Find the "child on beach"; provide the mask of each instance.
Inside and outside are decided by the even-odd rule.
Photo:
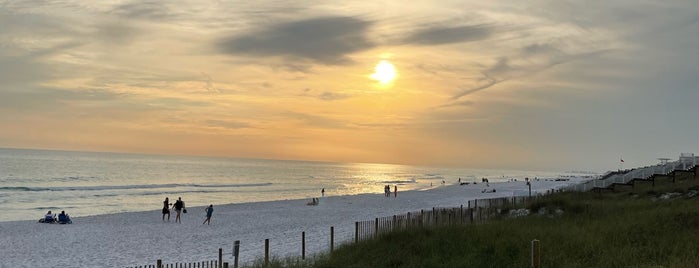
[[[206,214],[206,218],[204,222],[201,224],[207,223],[207,225],[210,225],[211,218],[213,211],[213,206],[212,203],[209,207],[205,208]]]

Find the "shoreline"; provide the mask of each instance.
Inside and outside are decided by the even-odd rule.
[[[66,265],[74,267],[117,266],[132,266],[154,264],[158,258],[167,263],[203,261],[217,259],[218,248],[224,248],[224,261],[232,260],[230,254],[235,240],[241,240],[240,263],[250,262],[264,255],[264,239],[270,239],[270,254],[279,257],[300,255],[301,231],[306,233],[306,255],[329,251],[329,227],[334,226],[336,247],[353,239],[354,222],[437,207],[456,207],[467,204],[469,200],[510,196],[528,189],[524,182],[491,182],[490,187],[480,184],[438,186],[427,190],[399,192],[397,197],[384,197],[382,193],[335,196],[328,192],[317,206],[307,206],[310,198],[230,204],[215,204],[211,225],[201,225],[205,217],[204,206],[187,207],[189,213],[182,214],[182,224],[174,223],[175,214],[171,215],[170,222],[162,222],[162,215],[158,209],[148,211],[72,217],[73,225],[43,224],[31,220],[0,222],[0,244],[13,246],[0,248],[0,266],[40,266],[49,258],[54,266]],[[544,181],[532,182],[532,194],[538,193],[585,180],[577,179],[569,181]],[[482,193],[485,188],[497,189],[496,193]],[[47,246],[47,241],[66,246],[56,247]]]

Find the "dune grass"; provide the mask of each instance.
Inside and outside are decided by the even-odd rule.
[[[559,193],[545,197],[527,206],[533,211],[532,215],[514,218],[504,213],[497,219],[481,225],[454,226],[393,232],[374,239],[340,247],[331,255],[321,255],[306,261],[278,260],[273,267],[529,267],[531,239],[539,239],[541,244],[541,267],[699,267],[699,196],[691,196],[699,191],[699,180],[685,173],[674,183],[667,179],[657,180],[655,187],[646,182],[637,183],[634,187],[623,187],[616,192],[594,193]],[[674,197],[666,199],[660,197],[668,193],[679,193]]]

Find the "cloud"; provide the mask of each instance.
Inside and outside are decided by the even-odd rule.
[[[371,48],[375,46],[366,38],[366,33],[371,25],[371,22],[366,21],[351,17],[322,17],[274,25],[266,29],[251,32],[244,35],[231,37],[223,40],[219,43],[219,47],[222,52],[232,55],[244,55],[270,57],[278,56],[302,59],[333,65],[349,62],[348,55]]]
[[[350,95],[338,93],[330,92],[325,91],[317,97],[322,100],[331,101],[337,100],[346,99],[350,97]]]
[[[418,31],[405,38],[402,42],[404,44],[433,45],[451,44],[456,43],[470,42],[482,40],[489,38],[496,30],[496,26],[482,24],[480,25],[470,25],[455,27],[445,27],[441,26],[428,28]]]
[[[226,120],[209,120],[205,121],[205,123],[210,126],[228,129],[236,129],[249,128],[251,124],[241,122]]]
[[[122,17],[133,19],[160,20],[170,18],[174,18],[174,14],[168,6],[166,6],[167,2],[159,1],[155,1],[149,0],[147,1],[137,1],[120,5],[114,8],[110,13],[118,15]]]

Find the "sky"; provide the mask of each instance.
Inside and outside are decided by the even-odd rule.
[[[660,157],[677,159],[680,153],[699,153],[699,2],[694,0],[570,1],[551,0],[515,1],[189,1],[185,0],[89,1],[0,0],[0,147],[236,157],[343,162],[409,164],[426,166],[538,170],[585,170],[600,172],[625,167],[657,164]],[[382,61],[395,69],[395,79],[377,80],[376,68]]]

